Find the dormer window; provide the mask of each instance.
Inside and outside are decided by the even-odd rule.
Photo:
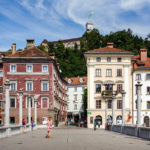
[[[79,80],[81,84],[83,82],[83,78],[81,78]]]
[[[97,62],[101,62],[101,58],[99,57],[97,57],[96,60]]]
[[[68,79],[68,83],[70,84],[72,82],[71,79]]]

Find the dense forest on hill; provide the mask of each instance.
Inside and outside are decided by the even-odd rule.
[[[143,38],[133,34],[131,29],[118,31],[116,32],[110,32],[109,34],[105,35],[100,34],[98,30],[96,29],[95,29],[90,32],[85,32],[82,37],[80,41],[81,46],[80,50],[77,49],[77,45],[75,45],[74,49],[69,49],[64,47],[62,41],[58,41],[60,42],[55,46],[50,42],[48,44],[48,53],[55,53],[55,56],[60,65],[60,69],[62,70],[62,76],[65,77],[85,76],[87,75],[86,69],[86,65],[84,57],[84,52],[98,48],[107,46],[107,42],[113,42],[115,48],[118,48],[134,52],[136,56],[139,52],[140,48],[147,48],[148,50],[148,56],[150,56],[150,35],[149,33],[145,39],[143,39]],[[44,51],[44,46],[40,45],[39,48]]]

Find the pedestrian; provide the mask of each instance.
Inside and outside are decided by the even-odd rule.
[[[96,130],[97,120],[95,118],[94,123],[94,130]]]
[[[32,130],[33,132],[33,127],[34,125],[32,120],[31,119],[31,124]]]
[[[26,122],[23,118],[22,122],[23,128],[23,132],[25,132],[26,126]]]
[[[100,128],[101,123],[99,119],[98,122],[98,127]]]
[[[52,125],[52,119],[51,116],[47,122],[47,133],[46,138],[50,138],[51,137]]]

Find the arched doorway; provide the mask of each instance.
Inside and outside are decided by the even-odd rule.
[[[120,115],[116,117],[116,124],[122,124],[122,116]]]
[[[113,116],[109,115],[107,117],[108,124],[111,124],[112,122],[112,117]]]
[[[97,123],[99,120],[102,126],[102,118],[99,114],[98,116],[97,114],[96,119]]]
[[[150,125],[150,120],[148,116],[145,116],[144,119],[144,123],[146,127],[149,127]]]

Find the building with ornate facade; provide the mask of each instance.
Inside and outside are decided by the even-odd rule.
[[[87,83],[88,91],[88,104],[87,108],[88,116],[87,118],[88,128],[93,128],[94,126],[94,122],[95,120],[100,122],[101,123],[101,127],[105,127],[105,123],[108,122],[114,124],[120,124],[122,120],[122,107],[124,107],[124,116],[125,124],[131,124],[132,122],[132,67],[132,63],[131,58],[133,57],[133,53],[125,50],[119,49],[113,47],[113,43],[108,43],[106,47],[93,50],[84,53],[86,59],[88,84]],[[124,99],[125,103],[122,103],[123,96],[122,91],[123,90],[127,93],[124,95]]]
[[[68,78],[64,79],[68,82],[67,88],[68,88],[67,92],[68,98],[67,105],[68,103],[67,109],[68,115],[68,119],[73,120],[74,123],[78,123],[79,119],[84,118],[85,120],[85,117],[83,113],[83,107],[84,107],[83,103],[83,99],[84,89],[87,88],[87,77],[78,77],[80,76],[76,77]]]
[[[17,45],[13,44],[12,49],[12,53],[5,56],[2,53],[1,62],[1,69],[3,73],[0,77],[0,88],[3,88],[3,91],[1,91],[0,100],[4,109],[5,91],[4,84],[7,79],[10,84],[9,96],[10,98],[10,123],[19,124],[19,92],[20,88],[23,92],[22,104],[23,110],[23,118],[28,122],[29,111],[28,109],[31,102],[31,120],[34,120],[34,113],[35,107],[34,103],[37,102],[37,124],[42,124],[47,118],[52,117],[54,121],[58,120],[61,122],[65,122],[67,115],[67,90],[66,81],[61,77],[59,67],[56,61],[53,56],[48,55],[47,53],[43,52],[34,46],[34,40],[30,39],[31,40],[27,40],[27,49],[20,51],[16,51],[16,46]],[[29,104],[29,96],[31,101]],[[1,123],[3,124],[3,119]]]
[[[133,62],[133,123],[136,124],[137,122],[137,90],[136,86],[137,82],[140,82],[142,84],[141,89],[141,123],[143,126],[150,127],[150,58],[148,57],[147,56],[147,49],[140,49],[140,55],[137,55],[132,58]]]

